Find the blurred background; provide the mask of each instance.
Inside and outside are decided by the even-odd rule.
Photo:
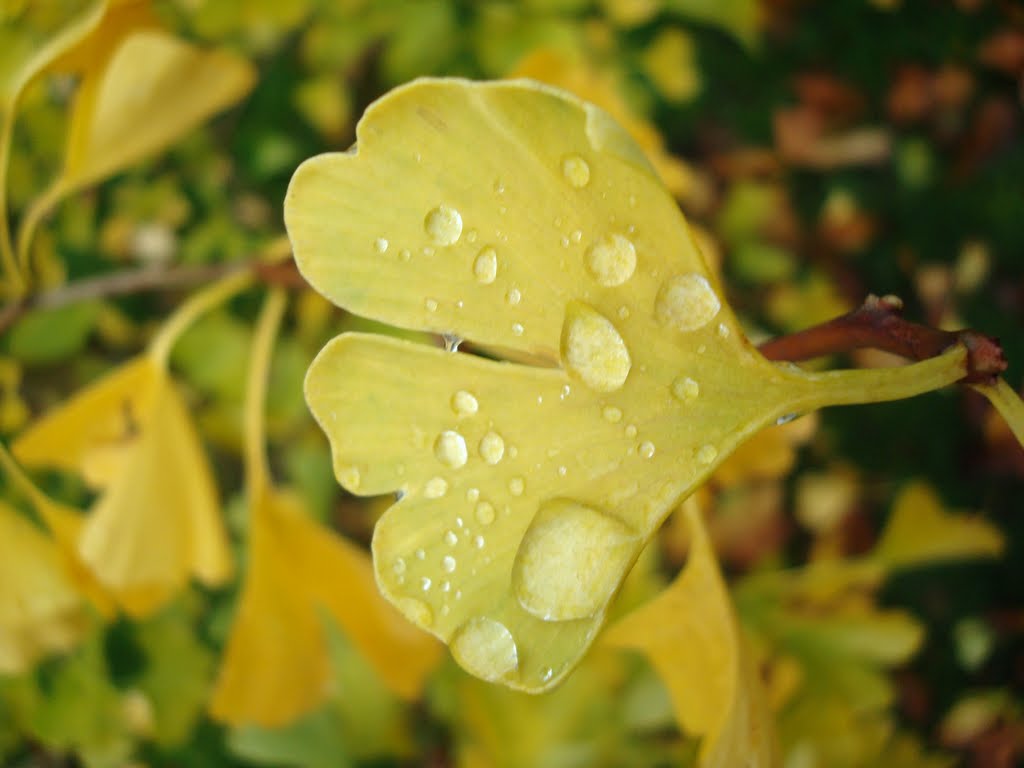
[[[364,107],[391,88],[421,75],[534,78],[567,89],[604,107],[634,135],[681,206],[752,340],[792,332],[853,309],[870,293],[898,295],[912,320],[944,328],[974,327],[1001,340],[1010,363],[1006,379],[1019,390],[1024,364],[1024,5],[1010,0],[335,0],[169,1],[152,3],[153,24],[192,46],[229,52],[255,67],[251,88],[211,116],[120,167],[88,179],[51,206],[30,244],[37,290],[64,292],[60,307],[5,311],[0,346],[0,432],[9,442],[41,414],[138,351],[201,276],[248,259],[283,233],[281,203],[292,172],[307,156],[350,147]],[[960,387],[890,404],[831,410],[770,430],[733,457],[690,501],[704,514],[765,677],[786,768],[849,766],[1011,766],[1024,763],[1024,451],[982,397]],[[98,621],[69,648],[0,674],[0,761],[4,766],[695,765],[696,745],[677,726],[664,685],[642,656],[598,648],[564,687],[542,699],[511,693],[468,678],[445,656],[413,702],[395,697],[341,631],[327,632],[333,679],[321,703],[298,719],[271,727],[217,722],[206,709],[237,603],[238,584],[187,588],[150,616]],[[385,501],[349,498],[334,483],[327,445],[305,408],[301,383],[308,363],[327,339],[344,330],[369,327],[284,275],[293,299],[275,349],[266,408],[274,476],[297,492],[310,513],[364,550]],[[170,359],[210,457],[239,569],[245,566],[241,407],[259,290],[251,290],[200,319],[178,342]],[[7,206],[16,231],[55,178],[66,175],[83,76],[71,66],[44,71],[19,94],[7,172]],[[862,562],[901,505],[909,514],[981,518],[1002,540],[1002,553],[915,559],[866,582],[852,575],[822,598],[810,562]],[[658,593],[686,562],[686,527],[670,520],[625,590],[622,612]],[[30,28],[39,46],[86,4],[5,0],[0,7],[0,44]],[[84,509],[97,495],[75,472],[32,472],[51,497]],[[156,276],[144,291],[113,289],[102,278],[142,270]],[[884,353],[863,352],[827,365],[893,365]],[[31,516],[30,506],[8,481],[5,501]],[[67,299],[67,286],[97,278],[100,288]],[[891,617],[913,630],[893,637]]]

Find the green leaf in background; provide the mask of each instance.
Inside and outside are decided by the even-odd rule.
[[[102,304],[98,301],[86,301],[51,310],[39,310],[28,313],[8,333],[8,353],[14,358],[33,365],[49,364],[68,359],[82,350],[101,312]]]

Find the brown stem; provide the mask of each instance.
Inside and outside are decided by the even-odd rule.
[[[259,281],[266,284],[287,287],[296,287],[306,285],[292,262],[268,262],[258,259],[208,265],[167,268],[148,267],[111,273],[71,283],[9,303],[0,310],[0,335],[29,311],[39,309],[55,309],[86,300],[133,294],[148,291],[182,288],[208,283],[237,272],[252,270]]]
[[[1007,368],[1007,363],[997,340],[972,330],[944,331],[908,321],[901,316],[903,302],[895,296],[876,297],[870,294],[862,306],[845,315],[796,333],[772,339],[760,345],[759,350],[767,359],[779,361],[805,360],[830,354],[866,348],[880,349],[917,361],[935,357],[958,342],[963,343],[968,352],[968,372],[962,381],[969,383],[990,382]]]

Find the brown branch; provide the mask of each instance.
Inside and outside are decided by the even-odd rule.
[[[268,262],[260,260],[246,260],[208,265],[172,267],[151,267],[115,272],[77,281],[8,303],[0,311],[0,334],[4,333],[26,313],[33,310],[55,309],[83,301],[127,295],[149,291],[159,291],[190,287],[211,282],[237,272],[251,270],[257,280],[265,284],[292,287],[305,286],[304,281],[292,262]]]
[[[901,316],[903,302],[895,296],[876,297],[870,294],[862,306],[845,315],[796,333],[772,339],[760,345],[759,350],[767,359],[779,361],[799,361],[836,353],[867,348],[879,349],[917,361],[937,356],[956,343],[963,343],[968,352],[966,383],[989,382],[1008,367],[1003,352],[997,340],[972,330],[944,331],[908,321]]]

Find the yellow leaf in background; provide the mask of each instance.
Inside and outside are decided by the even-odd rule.
[[[13,445],[13,452],[26,466],[48,466],[81,473],[102,493],[81,529],[78,547],[83,561],[130,614],[143,615],[151,613],[185,585],[190,574],[206,584],[219,584],[231,576],[231,562],[210,470],[187,409],[163,363],[151,354],[134,359],[63,403],[30,427]]]
[[[689,558],[679,577],[661,594],[611,627],[604,637],[605,644],[644,652],[668,687],[679,724],[686,733],[703,737],[700,754],[701,767],[729,768],[740,765],[753,767],[778,765],[771,716],[763,689],[735,616],[730,598],[698,511],[688,507],[684,512],[691,530],[692,541]]]
[[[205,51],[167,34],[154,31],[142,31],[129,35],[119,46],[106,67],[87,74],[75,103],[65,166],[57,184],[62,194],[87,185],[118,171],[168,146],[213,114],[238,101],[253,85],[255,74],[248,62],[232,53],[220,50]]]
[[[603,112],[564,93],[527,81],[477,84],[459,80],[422,80],[396,90],[371,106],[357,128],[357,152],[314,157],[296,170],[286,199],[285,217],[299,269],[318,291],[353,312],[399,326],[432,331],[558,368],[510,364],[373,335],[343,334],[324,347],[306,375],[306,400],[331,441],[335,473],[342,485],[358,494],[402,493],[376,526],[373,547],[378,584],[408,618],[448,642],[457,661],[479,676],[532,692],[547,689],[566,676],[595,637],[619,584],[662,520],[744,440],[783,415],[833,404],[897,398],[941,386],[963,376],[964,350],[899,369],[813,373],[765,361],[747,341],[702,259],[674,200],[660,184],[637,145]]]
[[[161,24],[152,9],[150,0],[105,0],[102,17],[97,25],[74,45],[61,53],[48,67],[50,71],[80,73],[102,69],[125,37],[132,32],[149,27],[157,27]]]
[[[1003,537],[995,526],[980,517],[953,514],[945,511],[937,494],[926,484],[918,482],[906,486],[894,502],[890,519],[870,557],[890,568],[900,568],[939,561],[974,558],[981,556],[997,557],[1002,553],[1004,546]]]
[[[255,724],[270,727],[283,725],[314,708],[330,693],[331,672],[323,620],[335,620],[393,692],[405,698],[415,698],[439,657],[439,646],[432,638],[409,625],[377,592],[368,555],[326,530],[311,519],[298,498],[288,493],[269,489],[253,503],[247,577],[211,705],[212,716],[234,725]]]
[[[659,33],[645,52],[643,58],[644,69],[662,94],[670,101],[684,102],[693,99],[701,88],[701,78],[696,59],[696,50],[691,36],[682,30],[668,27]]]
[[[739,447],[734,453],[719,466],[714,475],[714,483],[723,486],[731,486],[751,480],[782,477],[790,471],[796,460],[797,448],[808,441],[817,429],[819,420],[816,414],[809,415],[764,430]]]
[[[0,502],[0,674],[19,674],[25,672],[41,655],[72,648],[88,625],[88,616],[82,599],[56,543],[7,504]]]

